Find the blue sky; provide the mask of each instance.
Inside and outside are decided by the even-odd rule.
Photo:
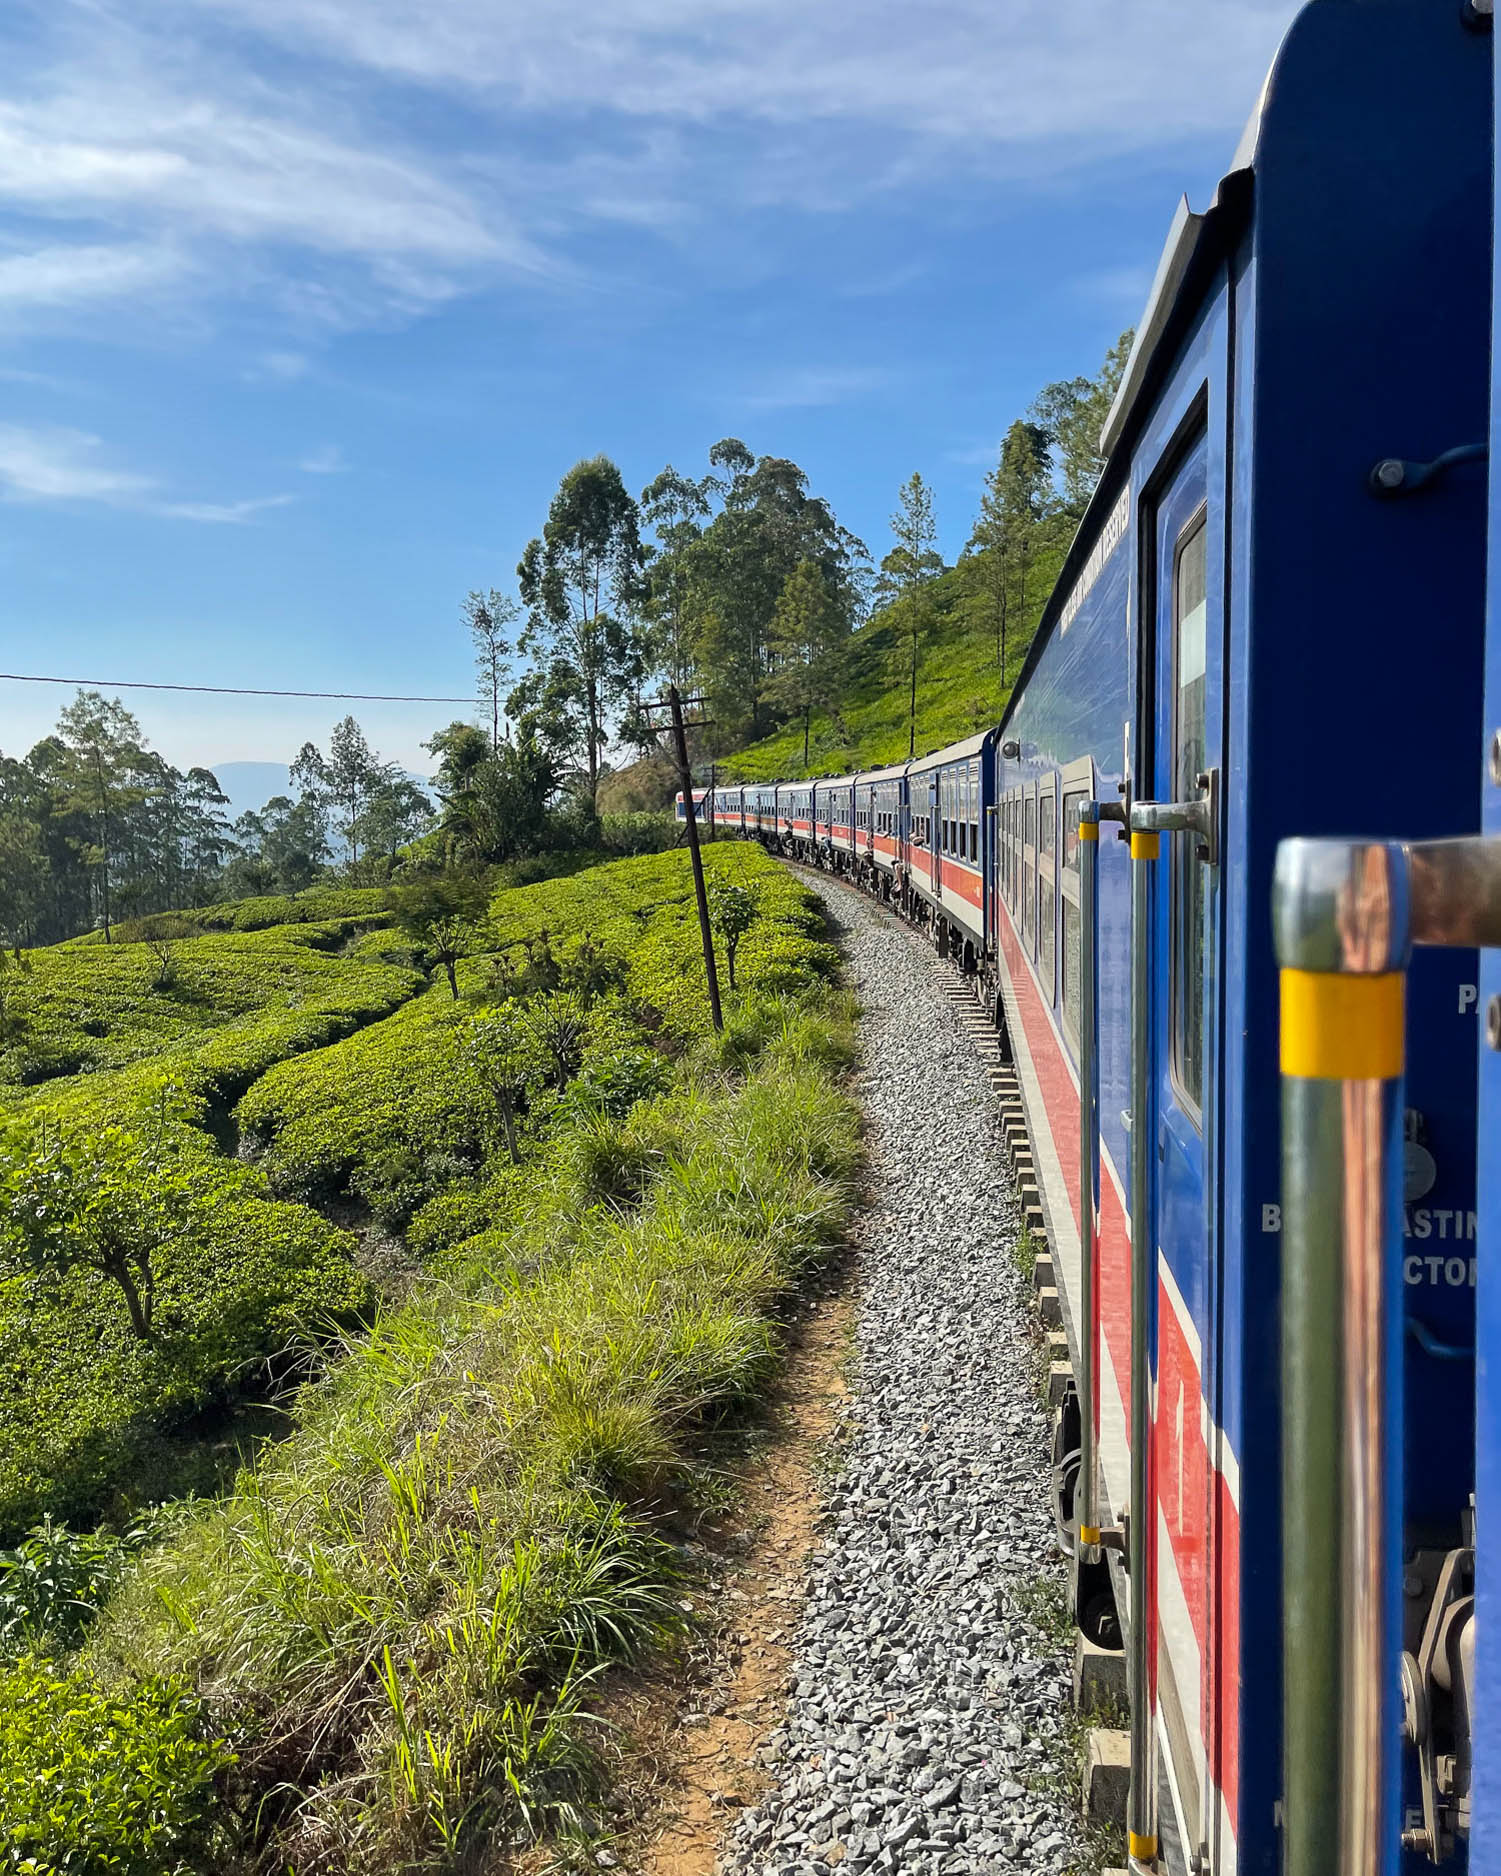
[[[960,550],[1000,434],[1046,380],[1096,368],[1106,346],[1138,314],[1178,194],[1202,206],[1249,113],[1294,0],[379,0],[11,0],[0,15],[0,666],[7,670],[292,688],[468,694],[472,674],[458,606],[470,586],[505,585],[561,474],[582,455],[609,452],[637,490],[667,461],[694,472],[722,434],[795,459],[879,557],[898,485],[916,467],[934,484],[944,552]],[[154,744],[177,763],[287,758],[306,736],[324,737],[340,706],[125,694]],[[355,709],[382,753],[421,770],[420,740],[451,710],[371,705]],[[70,693],[0,683],[0,750],[21,753]]]

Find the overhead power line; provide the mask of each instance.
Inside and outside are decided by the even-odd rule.
[[[346,701],[477,705],[480,700],[470,697],[394,695],[202,685],[0,673],[0,681],[73,686],[103,689],[126,689],[241,696]]]

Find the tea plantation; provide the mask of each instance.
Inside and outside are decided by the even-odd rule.
[[[0,1838],[15,1867],[146,1873],[467,1869],[485,1846],[592,1829],[603,1764],[588,1699],[600,1669],[666,1643],[681,1620],[684,1515],[713,1484],[703,1440],[776,1372],[778,1299],[843,1232],[859,1161],[857,1114],[840,1081],[853,1053],[851,1015],[808,895],[758,848],[719,845],[705,851],[712,885],[753,895],[722,1036],[710,1029],[687,858],[670,852],[498,892],[449,981],[365,903],[268,925],[245,907],[202,936],[60,946],[7,976],[0,1110],[0,1493],[0,1678],[0,1742]],[[363,1242],[374,1231],[403,1245],[416,1279],[387,1292]]]

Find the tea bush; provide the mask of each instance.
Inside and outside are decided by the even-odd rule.
[[[156,1330],[149,1343],[133,1333],[116,1287],[100,1274],[80,1269],[42,1288],[24,1274],[0,1278],[0,1539],[13,1538],[46,1512],[81,1523],[211,1477],[213,1457],[188,1436],[203,1414],[267,1392],[286,1374],[288,1348],[336,1324],[367,1315],[376,1299],[372,1283],[354,1268],[355,1240],[306,1208],[268,1199],[253,1171],[219,1164],[206,1169],[203,1225],[157,1260]]]
[[[306,1061],[289,1062],[262,1077],[238,1106],[237,1118],[280,1194],[308,1199],[351,1189],[372,1201],[387,1222],[399,1224],[456,1179],[479,1173],[498,1145],[502,1118],[475,1067],[472,1048],[477,1009],[522,998],[537,1036],[537,1060],[528,1078],[521,1131],[534,1141],[556,1121],[559,1105],[546,1099],[547,1084],[573,1082],[562,1109],[570,1117],[582,1106],[619,1107],[662,1084],[652,1054],[681,1048],[709,1028],[698,925],[686,853],[595,867],[581,875],[502,892],[493,903],[485,953],[457,961],[463,1000],[456,1003],[441,982],[383,1022]],[[758,882],[756,920],[740,945],[742,997],[807,992],[826,977],[832,957],[801,887],[757,848],[719,844],[704,856],[714,878]],[[557,1056],[559,998],[579,998],[581,1024],[569,1063]]]
[[[150,944],[69,945],[33,951],[9,998],[11,1040],[0,1052],[0,1103],[16,1100],[24,1088],[66,1076],[120,1067],[156,1057],[181,1056],[223,1033],[242,1038],[259,1031],[265,1051],[289,1052],[289,1038],[304,1031],[314,1047],[332,1039],[342,1021],[352,1024],[385,1013],[411,994],[415,974],[376,956],[351,959],[329,954],[339,931],[327,925],[306,925],[239,936],[199,937],[173,943],[174,976],[159,988],[160,961]]]
[[[42,1658],[23,1656],[0,1666],[0,1870],[50,1876],[192,1876],[210,1842],[213,1786],[233,1761],[224,1745],[199,1737],[197,1706],[177,1683],[148,1677],[122,1696],[109,1692],[86,1672],[65,1670]]]

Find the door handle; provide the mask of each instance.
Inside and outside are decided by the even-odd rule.
[[[1199,844],[1199,858],[1207,865],[1217,865],[1219,860],[1220,791],[1220,770],[1216,767],[1202,772],[1195,778],[1200,793],[1191,800],[1172,802],[1138,801],[1131,806],[1129,818],[1131,829],[1142,833],[1185,832],[1194,836]]]

